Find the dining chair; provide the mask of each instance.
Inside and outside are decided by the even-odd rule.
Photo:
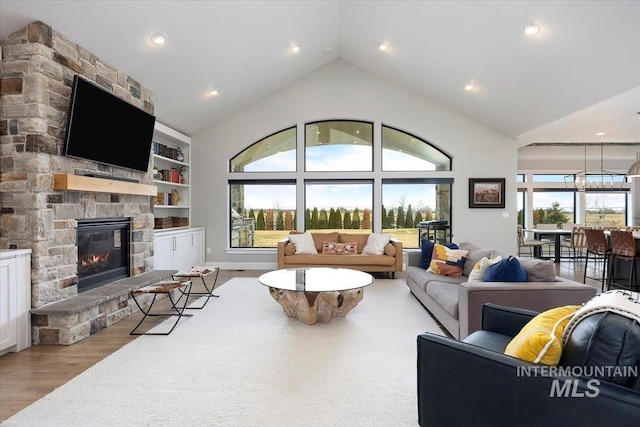
[[[574,227],[579,226],[580,226],[580,224],[572,223],[564,223],[560,225],[563,230],[572,230]]]
[[[547,254],[544,256],[551,256],[553,251],[555,250],[555,240],[552,236],[544,237],[544,234],[542,234],[541,240],[547,244]],[[541,230],[557,230],[559,225],[552,223],[540,223],[535,226],[536,229]]]
[[[565,230],[573,230],[574,227],[579,226],[580,226],[580,224],[572,223],[563,223],[560,225],[560,229]],[[570,241],[572,237],[573,236],[566,236],[562,235],[564,236],[560,236],[560,240],[563,241]]]
[[[536,239],[531,239],[525,238],[523,227],[521,225],[517,225],[518,247],[518,256],[521,256],[521,248],[529,248],[529,256],[532,257],[534,256],[534,250],[536,246],[541,248],[549,243]]]
[[[615,282],[615,272],[616,260],[630,263],[628,283],[627,287],[631,291],[633,287],[637,286],[637,269],[636,264],[640,259],[640,255],[637,254],[635,241],[632,231],[615,230],[611,230],[611,250],[610,271],[607,289],[612,285],[621,286]],[[636,283],[634,285],[634,278]]]
[[[583,283],[586,283],[587,278],[594,280],[600,280],[601,284],[601,291],[604,292],[605,280],[606,278],[607,266],[610,262],[611,250],[608,246],[606,237],[603,230],[589,227],[590,228],[585,228],[586,248],[584,272]],[[594,261],[594,267],[597,268],[599,261],[602,261],[602,273],[601,277],[587,276],[587,272],[590,258],[590,254],[594,256],[590,259]]]
[[[581,256],[583,251],[587,246],[586,242],[585,227],[574,225],[571,230],[571,234],[569,238],[565,240],[561,240],[560,244],[562,248],[566,248],[570,250],[573,256],[571,257],[575,261],[578,257],[578,255]]]

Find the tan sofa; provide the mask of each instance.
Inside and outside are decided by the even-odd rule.
[[[333,232],[327,233],[313,232],[312,235],[318,254],[295,254],[295,245],[286,238],[278,242],[277,251],[277,261],[278,269],[310,267],[332,267],[349,268],[367,272],[388,272],[393,278],[396,271],[402,271],[403,265],[403,255],[402,242],[394,240],[387,244],[383,255],[376,255],[362,254],[362,250],[366,245],[369,233],[349,233]],[[357,243],[357,255],[322,254],[323,242],[352,243]]]

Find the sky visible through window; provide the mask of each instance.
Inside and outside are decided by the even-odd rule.
[[[350,209],[371,206],[372,198],[370,184],[365,192],[361,183],[354,183],[354,185],[344,184],[335,185],[329,184],[315,184],[307,189],[307,205],[318,209],[336,207]],[[349,165],[352,171],[371,171],[371,147],[349,147],[347,152],[339,145],[322,147],[322,151],[307,150],[308,162],[313,162],[314,170],[331,171],[337,172],[331,179],[340,179],[339,172],[344,169],[344,165]],[[397,207],[402,200],[407,207],[410,203],[414,209],[429,207],[435,208],[435,185],[420,184],[419,185],[383,185],[383,205],[387,208]],[[274,185],[250,185],[245,188],[245,204],[247,208],[295,210],[295,194],[282,191],[282,186]],[[385,170],[413,170],[430,171],[435,170],[435,165],[416,157],[392,150],[384,150]],[[283,164],[295,164],[295,150],[290,150],[252,162],[245,167],[245,172],[285,170]],[[331,154],[327,156],[327,150],[331,150]],[[358,148],[356,153],[353,148]],[[291,170],[288,166],[286,170]]]

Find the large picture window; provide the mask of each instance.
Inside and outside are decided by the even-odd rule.
[[[383,180],[382,189],[382,227],[384,232],[391,233],[392,237],[403,242],[403,247],[413,248],[419,246],[418,235],[418,226],[420,222],[426,221],[443,220],[450,224],[451,220],[450,204],[451,200],[451,181],[446,179],[435,179],[429,180],[425,179],[399,180]]]
[[[284,181],[280,182],[265,181],[263,182],[230,182],[230,226],[231,246],[239,248],[252,247],[276,247],[278,241],[284,238],[292,230],[296,228],[296,189],[295,182]]]
[[[322,182],[310,181],[305,184],[305,198],[306,202],[305,213],[305,230],[311,231],[316,230],[348,230],[352,232],[370,233],[372,229],[372,215],[373,183],[369,181],[336,181]]]
[[[451,224],[452,178],[437,177],[438,171],[451,171],[451,157],[423,139],[396,129],[378,124],[382,141],[375,142],[374,122],[341,120],[306,123],[304,135],[296,135],[296,127],[288,128],[251,143],[229,161],[229,216],[230,244],[232,248],[272,248],[292,230],[306,231],[334,229],[347,230],[352,233],[384,232],[401,241],[406,249],[419,247],[417,223],[422,220],[445,220]],[[412,171],[412,179],[398,178],[407,171]]]

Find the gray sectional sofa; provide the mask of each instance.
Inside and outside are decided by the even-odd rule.
[[[463,242],[458,245],[460,249],[469,250],[461,277],[457,278],[435,274],[427,271],[421,267],[421,251],[407,252],[406,283],[412,293],[448,332],[456,339],[463,339],[474,331],[481,329],[482,306],[485,302],[522,308],[540,312],[559,306],[585,303],[596,295],[596,288],[560,277],[555,275],[555,266],[552,261],[536,259],[518,258],[522,266],[527,272],[528,282],[468,282],[468,277],[475,264],[484,257],[493,258],[498,255],[509,257],[489,249],[480,248],[470,242]]]

